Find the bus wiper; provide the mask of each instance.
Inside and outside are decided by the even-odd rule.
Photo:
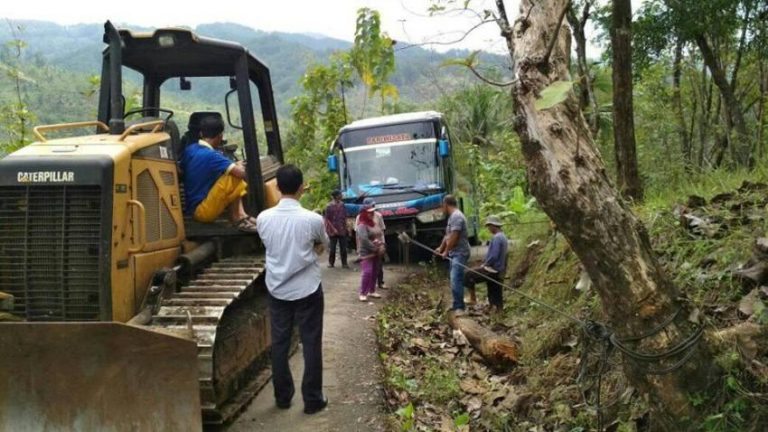
[[[388,185],[378,186],[382,189],[388,189],[386,190],[396,189],[401,189],[410,191],[415,192],[424,196],[426,196],[430,195],[429,193],[422,189],[416,189],[414,186],[416,185],[399,185],[393,184],[395,185]]]
[[[413,188],[413,185],[405,185],[393,184],[389,184],[387,185],[377,185],[376,187],[383,189],[400,189]]]

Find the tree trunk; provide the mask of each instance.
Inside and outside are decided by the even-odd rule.
[[[764,154],[764,149],[763,136],[765,125],[765,103],[768,96],[768,74],[764,63],[761,59],[759,63],[760,95],[757,112],[758,125],[756,133],[755,153],[757,156],[758,161],[762,161]]]
[[[466,316],[456,317],[453,312],[448,312],[447,319],[451,327],[462,332],[472,346],[485,360],[489,367],[498,370],[507,370],[518,363],[519,355],[518,347],[516,343],[508,338],[499,335],[479,324],[471,318]]]
[[[612,0],[612,24],[611,33],[613,92],[613,125],[618,187],[624,197],[641,202],[643,194],[637,161],[634,123],[631,30],[631,0]]]
[[[712,94],[713,96],[712,83],[707,79],[706,68],[705,64],[702,68],[701,74],[700,99],[702,103],[702,108],[698,123],[699,152],[698,153],[697,164],[700,169],[704,168],[705,157],[707,149],[708,128],[710,124],[710,117],[712,106]]]
[[[568,21],[573,30],[573,36],[576,43],[575,48],[580,85],[580,105],[583,112],[589,107],[592,112],[588,117],[589,129],[593,137],[596,137],[599,130],[599,107],[593,85],[593,79],[590,75],[586,54],[586,48],[587,42],[585,30],[586,24],[590,16],[590,10],[593,2],[589,0],[584,3],[578,16],[572,4],[567,16]]]
[[[719,124],[720,118],[725,118],[726,130],[724,133],[719,132],[715,126],[715,136],[715,141],[713,145],[713,167],[717,168],[721,167],[725,159],[725,156],[731,142],[730,137],[730,131],[733,129],[729,126],[728,119],[728,115],[724,105],[722,97],[718,98],[717,110],[714,112],[717,114],[714,125],[716,126]]]
[[[682,154],[688,170],[692,169],[692,151],[691,140],[689,135],[684,113],[683,108],[681,90],[682,65],[683,47],[683,42],[679,37],[675,46],[673,65],[673,88],[672,97],[681,149]]]
[[[720,91],[726,115],[726,125],[729,132],[736,131],[737,139],[740,148],[745,146],[749,149],[749,140],[745,121],[737,99],[725,72],[716,55],[705,35],[699,34],[695,39],[700,50],[705,63],[710,71],[713,81]],[[748,152],[738,151],[740,159],[735,162],[746,166],[748,163]]]
[[[518,81],[512,92],[516,115],[515,128],[520,138],[531,191],[543,209],[566,238],[592,280],[610,327],[622,338],[642,335],[674,315],[675,319],[661,332],[643,339],[635,348],[647,353],[665,351],[691,334],[693,325],[687,319],[686,305],[679,300],[678,291],[656,260],[644,225],[633,215],[610,182],[602,160],[592,140],[583,136],[586,125],[574,96],[547,110],[537,110],[534,105],[542,90],[555,81],[571,79],[568,72],[568,30],[563,28],[548,64],[541,64],[549,42],[559,26],[557,18],[569,0],[521,0],[519,16],[512,31],[506,31],[503,0],[496,0],[502,19],[502,34],[506,35]],[[635,387],[649,396],[653,411],[654,430],[688,430],[703,414],[705,407],[690,404],[690,395],[706,391],[719,381],[720,370],[714,365],[708,343],[702,340],[694,348],[693,356],[679,368],[665,375],[649,375],[645,368],[628,359],[624,365],[625,374]]]

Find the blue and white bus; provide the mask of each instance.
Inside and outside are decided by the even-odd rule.
[[[339,185],[350,218],[354,218],[359,212],[363,199],[371,196],[376,202],[377,209],[385,219],[388,237],[404,231],[430,246],[438,246],[445,228],[445,217],[441,210],[442,199],[447,194],[458,195],[463,211],[465,204],[469,207],[469,203],[458,190],[449,131],[441,113],[431,111],[393,115],[359,120],[343,127],[330,149],[331,154],[328,159],[328,169],[339,174]],[[464,211],[470,221],[470,236],[474,237],[478,223],[470,212]],[[388,246],[397,247],[397,241],[388,238]],[[389,255],[398,254],[392,248]]]

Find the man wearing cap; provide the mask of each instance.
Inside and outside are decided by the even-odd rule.
[[[489,302],[492,312],[501,312],[503,308],[502,284],[506,270],[508,247],[508,240],[502,230],[503,224],[498,216],[491,215],[487,219],[485,225],[492,235],[484,262],[480,266],[473,269],[476,273],[468,272],[465,279],[465,285],[468,290],[470,298],[470,303],[476,303],[476,298],[475,285],[479,282],[486,282]],[[477,274],[477,272],[491,279],[489,280]]]
[[[324,219],[326,232],[330,240],[329,259],[328,267],[333,268],[335,264],[336,252],[337,243],[343,268],[348,268],[347,257],[348,232],[346,223],[347,214],[340,190],[336,189],[331,194],[332,200],[327,206],[324,213]]]
[[[382,233],[381,239],[384,250],[386,250],[385,235],[386,231],[386,227],[383,216],[376,209],[376,201],[372,198],[369,197],[364,199],[363,204],[364,207],[370,207],[373,212],[372,216],[376,226]],[[380,257],[376,270],[377,278],[377,284],[379,289],[386,289],[383,272],[383,265],[386,254]],[[360,216],[358,215],[355,221],[355,226],[358,225]]]

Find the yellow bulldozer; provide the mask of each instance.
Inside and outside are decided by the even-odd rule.
[[[269,69],[240,44],[201,37],[186,29],[169,28],[141,34],[118,28],[106,22],[97,120],[35,127],[36,142],[0,160],[0,321],[0,430],[200,430],[203,423],[223,423],[229,419],[265,384],[270,343],[262,248],[258,237],[220,223],[200,224],[183,216],[184,192],[177,163],[184,146],[199,139],[199,120],[221,112],[191,112],[185,134],[180,134],[171,110],[162,107],[161,92],[178,79],[180,98],[196,79],[219,78],[228,125],[242,144],[225,146],[227,156],[246,161],[249,188],[244,207],[253,216],[279,199],[274,177],[283,157]],[[142,80],[142,107],[127,112],[123,86],[123,69]]]

